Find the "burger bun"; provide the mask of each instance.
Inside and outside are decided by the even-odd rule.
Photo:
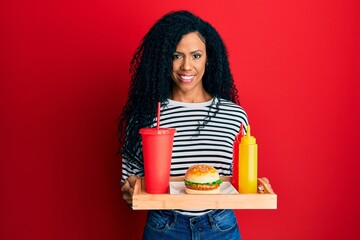
[[[198,164],[192,166],[186,171],[184,179],[185,183],[185,192],[189,194],[220,194],[220,186],[221,180],[218,171],[212,166],[204,164]]]

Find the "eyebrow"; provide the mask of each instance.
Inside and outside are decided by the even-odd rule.
[[[199,52],[203,53],[203,51],[199,49],[191,52],[189,53],[192,54]],[[175,53],[179,53],[183,54],[183,52],[177,51],[175,51]]]

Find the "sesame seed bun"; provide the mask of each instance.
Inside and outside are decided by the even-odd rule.
[[[184,180],[186,188],[185,187],[185,192],[189,194],[213,194],[220,193],[220,187],[221,181],[217,170],[212,166],[207,165],[203,164],[198,164],[190,167],[187,171],[185,175]]]

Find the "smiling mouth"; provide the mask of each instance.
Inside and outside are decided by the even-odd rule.
[[[180,82],[181,81],[185,83],[189,83],[193,81],[194,77],[194,75],[179,75]]]

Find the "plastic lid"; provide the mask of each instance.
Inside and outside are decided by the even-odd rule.
[[[241,143],[246,144],[256,144],[256,141],[255,137],[251,136],[250,128],[250,124],[249,126],[248,124],[247,129],[246,135],[241,138]]]
[[[139,131],[140,134],[158,135],[165,134],[173,134],[177,131],[176,130],[175,128],[158,128],[160,129],[154,128],[141,128]]]

